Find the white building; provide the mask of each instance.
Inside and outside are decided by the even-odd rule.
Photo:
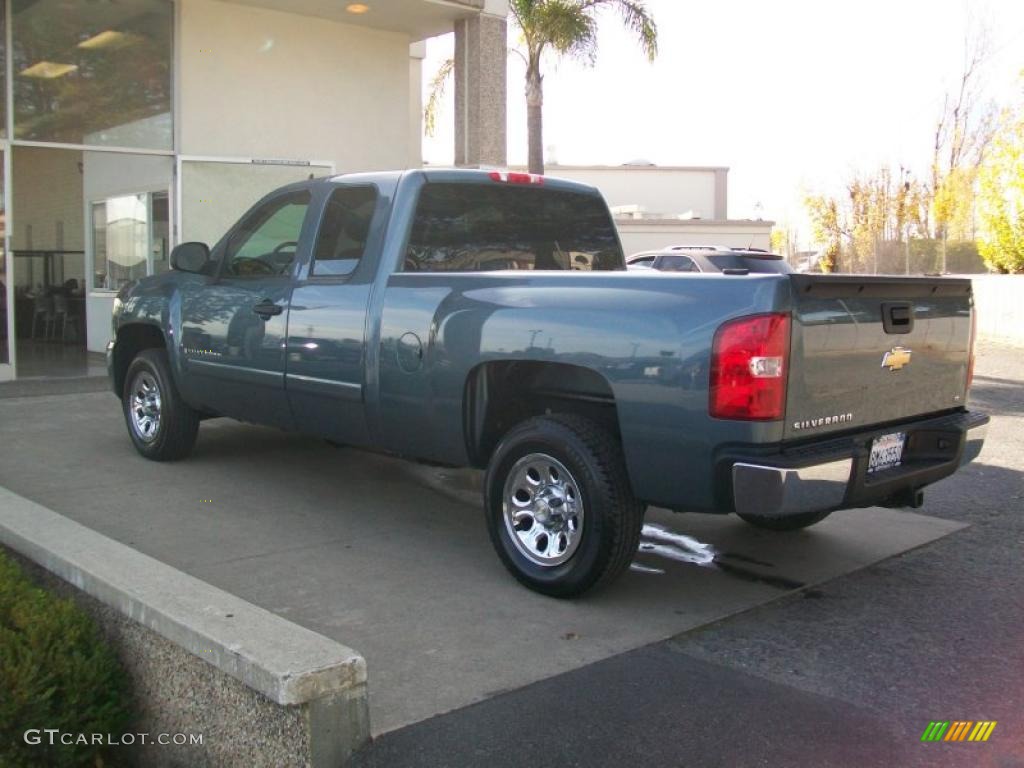
[[[716,166],[658,166],[642,162],[620,166],[573,166],[551,165],[546,168],[546,174],[588,183],[600,189],[611,207],[627,254],[679,244],[700,244],[769,249],[772,222],[762,220],[730,219],[728,215],[728,168]]]
[[[457,44],[456,101],[457,161],[463,165],[505,164],[506,0],[117,0],[37,0],[21,3],[1,1],[0,138],[0,197],[4,213],[0,270],[0,377],[85,373],[87,350],[102,351],[109,335],[112,300],[118,288],[129,280],[167,270],[169,249],[183,240],[215,241],[243,211],[265,193],[286,182],[337,172],[421,166],[421,64],[425,38],[455,31]]]

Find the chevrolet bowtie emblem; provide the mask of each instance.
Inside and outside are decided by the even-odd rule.
[[[884,354],[882,362],[882,367],[887,368],[891,371],[896,371],[900,370],[911,362],[912,351],[903,347],[897,346]]]

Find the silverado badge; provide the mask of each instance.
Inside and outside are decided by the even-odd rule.
[[[883,355],[882,367],[887,368],[891,371],[896,371],[900,370],[911,362],[912,350],[897,345]]]

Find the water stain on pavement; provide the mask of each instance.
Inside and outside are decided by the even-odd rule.
[[[785,591],[797,590],[805,586],[803,582],[775,575],[761,573],[748,566],[758,566],[764,568],[775,568],[774,564],[737,553],[717,552],[711,544],[704,543],[688,535],[672,531],[664,526],[656,524],[644,524],[641,534],[641,540],[638,550],[638,558],[659,557],[677,563],[715,568],[729,575],[745,581],[762,584]],[[633,572],[663,576],[666,572],[664,567],[634,560],[630,567]]]

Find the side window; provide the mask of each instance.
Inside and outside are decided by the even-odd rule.
[[[326,205],[315,250],[312,274],[316,276],[344,276],[353,272],[364,254],[378,197],[376,188],[369,186],[349,186],[339,188],[333,191]]]
[[[664,256],[660,269],[663,271],[684,272],[696,272],[698,270],[693,260],[685,256]]]
[[[264,276],[286,274],[295,260],[302,226],[311,200],[308,190],[273,199],[249,214],[229,240],[226,251],[225,273],[234,276]]]

